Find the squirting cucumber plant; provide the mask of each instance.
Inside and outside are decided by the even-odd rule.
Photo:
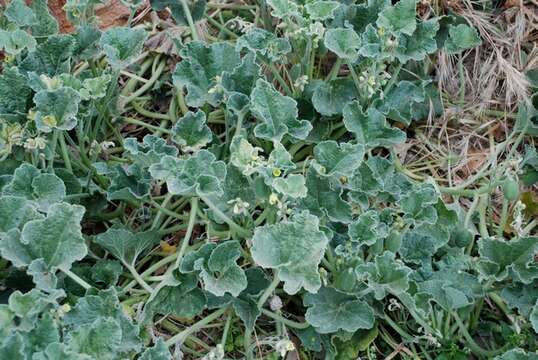
[[[465,85],[456,99],[451,99],[438,87],[434,64],[438,56],[452,57],[463,68],[466,55],[482,44],[480,32],[462,16],[426,2],[375,0],[272,0],[225,2],[150,0],[150,4],[121,0],[131,13],[125,25],[100,30],[94,1],[68,0],[63,8],[76,31],[63,34],[44,0],[12,0],[3,8],[0,19],[0,47],[2,55],[0,82],[0,359],[65,359],[355,359],[538,359],[538,241],[535,218],[526,209],[538,178],[538,157],[533,146],[538,132],[537,111],[530,100],[521,102],[515,112],[489,109],[511,120],[503,139],[490,138],[491,151],[481,167],[460,182],[446,181],[407,167],[401,154],[409,140],[420,139],[420,127],[444,116],[448,107],[463,106]],[[494,209],[500,198],[499,216],[492,216]],[[142,6],[149,16],[136,16]]]

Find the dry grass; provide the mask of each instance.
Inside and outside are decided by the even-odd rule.
[[[457,98],[460,90],[460,79],[458,75],[458,61],[464,61],[465,85],[465,102],[467,106],[476,107],[480,109],[495,108],[500,109],[513,109],[517,103],[528,100],[529,94],[529,83],[525,75],[527,70],[538,67],[538,10],[536,2],[520,2],[498,13],[475,10],[478,4],[468,0],[463,0],[456,3],[450,3],[446,5],[454,12],[466,19],[468,23],[477,29],[483,41],[483,45],[460,58],[460,55],[440,54],[437,64],[437,70],[440,87],[453,98]]]

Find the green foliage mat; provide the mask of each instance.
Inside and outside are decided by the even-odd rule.
[[[154,11],[170,10],[171,20],[98,30],[94,7],[98,1],[67,1],[65,8],[77,31],[62,35],[44,0],[12,0],[0,16],[0,47],[4,54],[0,79],[0,255],[0,357],[4,359],[150,359],[193,358],[274,359],[293,351],[299,359],[376,359],[399,353],[402,358],[441,359],[536,359],[538,320],[538,237],[532,235],[535,223],[524,216],[519,202],[520,176],[529,187],[537,180],[537,153],[530,145],[522,162],[514,162],[519,146],[536,134],[536,108],[522,103],[511,135],[495,148],[508,154],[504,163],[490,162],[467,182],[453,187],[440,186],[432,179],[417,182],[395,156],[395,145],[403,144],[415,125],[444,112],[431,65],[439,52],[457,57],[482,43],[477,31],[457,15],[417,15],[416,0],[354,2],[270,0],[257,4],[151,1]],[[502,217],[496,225],[487,221],[490,195],[500,188],[503,194]],[[514,225],[509,238],[502,237],[508,220]],[[457,198],[468,196],[470,207],[462,208]],[[125,1],[134,14],[139,2]],[[221,12],[209,17],[207,9]]]

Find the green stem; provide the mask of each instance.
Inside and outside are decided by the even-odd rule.
[[[506,225],[508,219],[508,215],[509,201],[505,196],[503,199],[501,215],[500,221],[497,229],[496,234],[498,237],[502,237],[504,232],[504,229]]]
[[[233,313],[231,312],[230,312],[227,317],[225,325],[223,331],[221,340],[221,344],[224,348],[225,347],[229,331],[229,330],[231,326],[233,317]]]
[[[127,123],[144,127],[154,131],[159,131],[168,135],[172,135],[173,132],[171,130],[162,128],[154,125],[148,124],[140,120],[128,117],[123,117],[122,120]]]
[[[174,265],[174,269],[178,268],[185,253],[191,238],[195,223],[196,223],[196,214],[198,209],[199,199],[195,197],[191,199],[191,203],[190,216],[186,232],[184,237],[176,259]]]
[[[272,282],[270,284],[265,290],[259,299],[257,303],[258,310],[262,308],[266,301],[271,295],[277,287],[279,285],[280,281],[278,278],[278,270],[275,270],[274,273]]]
[[[385,314],[384,319],[402,338],[403,339],[407,341],[411,341],[413,340],[413,336],[412,336],[407,332],[404,330],[395,322],[389,316]]]
[[[458,63],[459,77],[460,84],[459,101],[459,106],[463,106],[465,102],[465,74],[463,62],[463,57],[460,55]]]
[[[262,308],[261,307],[261,312],[265,315],[275,320],[280,322],[289,327],[297,329],[305,329],[309,327],[310,326],[309,324],[305,322],[301,323],[290,320],[280,315],[266,309]]]
[[[292,97],[293,93],[291,89],[286,82],[284,78],[283,78],[278,70],[274,64],[275,63],[269,62],[268,65],[272,73],[275,77],[278,82],[284,90],[286,94],[286,95]]]
[[[206,325],[217,319],[221,316],[227,311],[227,307],[223,307],[204,318],[186,329],[175,335],[166,341],[166,346],[171,346],[177,343],[181,344],[188,336],[196,332],[201,329]]]
[[[244,238],[248,238],[252,235],[251,232],[243,228],[236,223],[220,210],[211,200],[206,197],[200,197],[209,208],[218,216],[235,232],[240,236]]]
[[[152,229],[154,229],[158,228],[161,222],[161,220],[163,212],[162,210],[169,210],[165,208],[169,205],[168,204],[174,195],[170,193],[168,193],[162,203],[162,205],[155,203],[156,206],[159,211],[157,213],[152,224]]]
[[[182,114],[184,115],[189,112],[189,110],[185,102],[183,91],[182,89],[177,89],[176,93],[176,97],[179,108]]]
[[[226,26],[220,23],[207,14],[206,17],[207,21],[216,27],[221,31],[225,33],[234,39],[238,38],[238,35],[233,32],[227,28],[226,27]]]
[[[132,102],[132,104],[131,104],[136,111],[138,113],[145,117],[151,118],[159,120],[171,120],[169,114],[162,114],[149,111],[145,109],[137,102]]]
[[[60,270],[66,275],[86,290],[90,289],[93,287],[91,285],[74,273],[67,269],[60,267],[59,270]]]
[[[127,269],[131,274],[138,284],[139,284],[150,294],[152,294],[154,290],[150,285],[145,282],[145,281],[132,265],[129,264],[124,261],[122,261],[122,262]]]
[[[193,20],[188,4],[186,0],[180,0],[189,27],[191,31],[192,38],[195,42],[199,40],[199,38],[196,27]]]
[[[456,311],[452,312],[452,313],[457,323],[461,333],[465,339],[468,347],[476,354],[483,356],[487,358],[492,358],[499,354],[503,352],[503,348],[496,350],[486,350],[479,346],[472,337],[469,333],[467,329],[459,316]]]
[[[166,65],[166,61],[162,61],[156,69],[149,80],[137,90],[130,95],[126,98],[122,100],[122,105],[125,106],[143,94],[151,88],[155,83],[161,75]]]
[[[479,221],[479,231],[482,238],[488,238],[489,236],[486,220],[486,213],[488,202],[488,196],[486,195],[481,195],[480,198],[478,207]]]
[[[165,257],[153,264],[149,267],[145,271],[141,273],[140,277],[144,278],[151,275],[154,272],[167,264],[172,262],[177,258],[178,254],[179,253],[175,253]],[[126,284],[123,288],[121,293],[125,293],[127,292],[135,286],[137,282],[134,280]]]
[[[60,130],[55,129],[53,132],[51,143],[52,148],[51,149],[51,157],[49,161],[48,168],[52,170],[53,172],[53,167],[56,149],[60,132]]]
[[[64,132],[59,138],[62,156],[64,161],[65,166],[68,172],[73,173],[73,171],[68,151],[65,139],[66,134]]]
[[[351,62],[348,62],[346,63],[351,74],[357,91],[357,95],[361,93],[360,82],[357,74]]]
[[[332,68],[326,78],[326,81],[334,80],[337,76],[340,69],[342,63],[342,59],[338,58],[337,59],[334,63]]]
[[[397,81],[399,73],[401,70],[403,66],[403,63],[398,63],[398,64],[391,76],[391,78],[384,89],[383,90],[384,93],[388,93]]]

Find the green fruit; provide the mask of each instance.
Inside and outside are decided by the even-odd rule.
[[[503,191],[504,195],[507,200],[512,201],[516,200],[519,196],[519,184],[516,180],[512,178],[509,178],[504,181],[502,188],[503,186]]]

